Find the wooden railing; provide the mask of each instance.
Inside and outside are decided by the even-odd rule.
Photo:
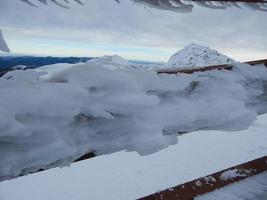
[[[232,64],[226,64],[222,65],[216,65],[208,66],[193,68],[184,68],[178,69],[180,68],[171,69],[173,68],[159,70],[157,71],[159,75],[160,74],[176,74],[183,73],[190,74],[196,72],[200,72],[212,70],[222,70],[222,69],[226,70],[230,70],[234,67],[233,66]],[[264,64],[267,68],[267,59],[263,59],[261,60],[257,60],[245,62],[245,63],[253,66],[255,65]]]
[[[158,71],[159,74],[163,73],[168,74],[186,73],[193,73],[199,71],[204,71],[217,69],[222,69],[231,70],[233,66],[229,65],[220,65],[216,66],[210,66],[193,69],[186,69],[171,71]],[[94,152],[90,152],[86,154],[74,161],[72,162],[77,162],[85,160],[92,158],[96,156]],[[262,59],[264,60],[258,60],[246,62],[248,64],[252,65],[264,64],[267,68],[267,59]],[[12,178],[17,178],[15,177],[0,177],[0,181],[3,181]],[[36,173],[41,171],[48,170],[46,169],[40,169],[37,171],[32,173]],[[26,175],[24,174],[22,174],[18,177]]]
[[[140,200],[193,200],[197,196],[205,194],[233,183],[244,179],[249,177],[267,171],[267,155],[258,159],[247,162],[230,168],[205,176],[177,186],[173,187],[167,189],[147,196],[139,199]],[[229,178],[224,179],[223,173],[232,170],[237,173],[236,177]]]

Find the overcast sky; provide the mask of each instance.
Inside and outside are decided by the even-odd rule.
[[[17,0],[0,0],[0,26],[9,45],[13,53],[22,54],[69,56],[99,56],[109,54],[117,54],[129,59],[159,61],[167,61],[170,56],[178,50],[190,43],[198,43],[218,50],[238,60],[242,61],[263,58],[267,58],[267,12],[262,12],[245,9],[232,8],[225,10],[212,10],[205,8],[195,6],[192,13],[185,14],[146,8],[132,4],[129,0],[122,0],[120,5],[111,0],[84,0],[86,6],[81,6],[74,3],[70,5],[72,8],[68,10],[57,7],[53,5],[45,6],[37,3],[38,9],[30,7]]]

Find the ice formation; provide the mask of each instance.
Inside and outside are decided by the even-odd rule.
[[[5,40],[2,34],[1,29],[0,32],[0,51],[9,52],[10,52],[10,49],[9,49]]]
[[[215,65],[230,64],[234,62],[234,60],[220,53],[216,50],[211,49],[208,47],[203,46],[196,44],[189,44],[179,51],[172,56],[170,58],[166,66],[166,67],[173,68],[190,68],[199,67],[210,66]]]
[[[7,74],[0,78],[0,175],[1,179],[13,177],[43,168],[68,164],[87,152],[93,151],[98,155],[124,150],[137,152],[143,155],[152,153],[177,143],[177,134],[201,129],[228,130],[237,130],[246,129],[256,118],[257,114],[266,111],[266,90],[267,70],[264,66],[252,67],[236,62],[232,71],[214,71],[197,73],[190,75],[159,75],[155,72],[128,68],[111,70],[103,67],[98,63],[87,63],[69,66],[60,71],[56,71],[48,76],[45,71],[36,70],[14,71]]]
[[[198,1],[188,0],[130,0],[136,4],[138,4],[145,5],[151,7],[164,10],[168,10],[176,12],[191,12],[193,8],[193,4],[207,8],[214,9],[225,9],[230,7],[234,7],[239,8],[246,7],[255,10],[263,11],[267,11],[267,3],[265,2],[245,2],[231,1],[231,2],[220,0],[222,1],[216,1],[196,0]],[[58,6],[65,8],[69,8],[68,6],[70,2],[66,0],[61,0],[63,1],[57,0],[35,0],[37,1],[31,0],[19,0],[29,5],[30,6],[37,7],[35,3],[37,2],[47,5],[50,1]],[[79,0],[72,0],[77,3],[84,6],[83,1]],[[120,3],[120,0],[113,0],[115,1],[119,3]]]

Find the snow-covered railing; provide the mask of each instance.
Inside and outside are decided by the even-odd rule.
[[[175,199],[184,200],[193,200],[197,196],[202,195],[231,184],[266,171],[267,169],[267,156],[265,156],[251,161],[221,171],[216,173],[205,176],[177,186],[155,193],[139,199],[140,200],[177,200]]]
[[[209,66],[194,68],[183,68],[177,69],[179,68],[171,69],[173,68],[158,70],[158,74],[174,74],[183,73],[190,74],[196,72],[201,72],[211,70],[222,70],[222,69],[226,70],[230,70],[234,67],[233,66],[232,64],[227,64],[223,65],[217,65]],[[257,60],[245,62],[245,63],[253,66],[256,65],[264,64],[267,68],[267,59],[260,59],[262,60]]]
[[[55,167],[68,165],[74,161],[80,161],[94,157],[93,150],[97,156],[122,150],[135,151],[144,156],[160,150],[176,143],[178,133],[204,129],[225,130],[242,130],[248,127],[256,118],[259,113],[267,111],[266,101],[260,97],[266,93],[265,84],[267,70],[263,67],[252,67],[237,62],[232,72],[216,71],[205,76],[158,76],[155,71],[133,70],[109,70],[93,64],[80,64],[47,78],[41,76],[45,74],[34,70],[20,71],[14,71],[1,78],[1,110],[3,114],[1,120],[2,135],[1,140],[4,144],[2,152],[0,181]],[[26,96],[21,99],[19,105],[14,99],[18,96]],[[186,117],[190,110],[193,117]],[[188,111],[182,107],[193,107]],[[254,60],[252,64],[260,62]],[[209,111],[205,108],[213,107]],[[170,102],[169,106],[165,102]]]

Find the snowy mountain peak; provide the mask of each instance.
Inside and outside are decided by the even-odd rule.
[[[7,45],[7,43],[6,43],[2,34],[1,29],[0,31],[0,51],[9,52],[10,52],[10,50]]]
[[[87,63],[92,64],[97,64],[110,69],[117,69],[127,67],[131,65],[128,61],[120,56],[116,55],[105,55],[105,56],[89,60]]]
[[[196,44],[189,44],[179,51],[172,56],[170,58],[167,65],[169,67],[181,68],[188,67],[199,67],[215,65],[222,64],[228,64],[234,62],[234,60],[220,53],[216,50],[203,46]]]

